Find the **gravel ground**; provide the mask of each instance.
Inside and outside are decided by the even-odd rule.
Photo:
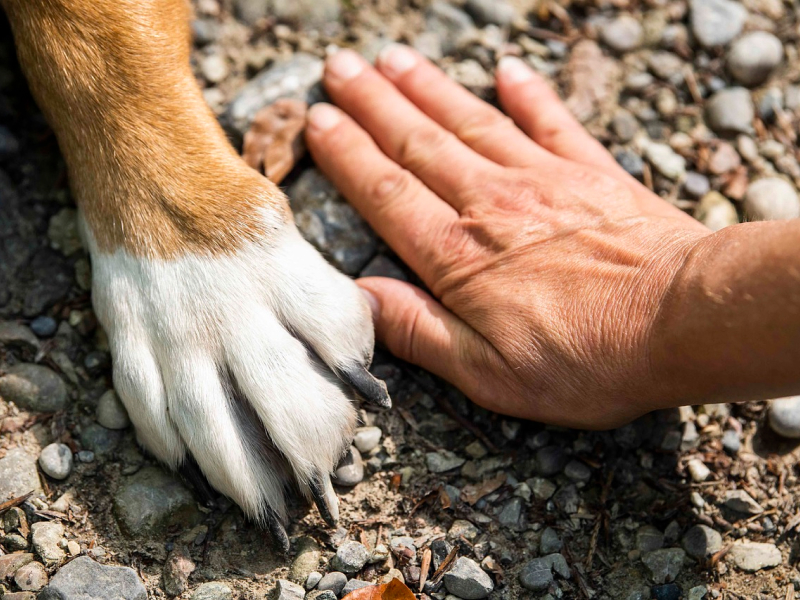
[[[420,371],[378,352],[373,371],[388,382],[396,407],[387,413],[366,412],[348,462],[337,472],[342,511],[339,530],[327,529],[316,512],[298,501],[291,516],[292,555],[283,557],[270,549],[267,537],[224,500],[213,511],[199,505],[193,493],[138,451],[126,414],[112,391],[107,345],[90,307],[90,265],[75,231],[75,213],[55,139],[28,95],[13,54],[8,25],[0,21],[0,504],[0,597],[11,600],[76,597],[82,584],[90,598],[178,597],[202,600],[273,597],[334,599],[364,583],[401,578],[417,592],[424,577],[428,596],[438,599],[589,598],[625,599],[792,598],[800,585],[796,539],[800,519],[797,440],[800,436],[800,399],[742,405],[712,405],[653,414],[613,432],[586,433],[507,419],[476,408],[455,391]],[[492,68],[501,55],[519,55],[556,84],[574,112],[635,177],[715,230],[745,219],[800,217],[798,153],[795,146],[800,103],[797,4],[778,0],[609,1],[477,0],[455,3],[411,0],[196,0],[194,66],[207,100],[237,144],[257,110],[282,96],[318,100],[321,59],[332,46],[352,46],[371,59],[389,40],[408,42],[439,63],[450,75],[487,100],[494,99]],[[344,272],[414,278],[305,159],[285,181],[302,232]],[[444,560],[444,577],[432,577]]]

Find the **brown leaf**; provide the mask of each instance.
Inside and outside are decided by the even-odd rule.
[[[412,591],[403,583],[398,579],[394,579],[387,584],[360,588],[345,596],[342,600],[416,600]]]
[[[610,108],[617,104],[620,85],[620,68],[614,60],[604,56],[599,46],[592,40],[583,40],[574,45],[566,70],[568,77],[568,96],[566,103],[573,114],[580,122],[585,123],[598,114],[602,116],[611,113]]]
[[[304,101],[290,99],[281,99],[256,113],[251,129],[244,136],[243,158],[248,165],[264,174],[278,185],[289,173],[305,152],[303,135],[308,107]]]
[[[470,505],[477,503],[480,499],[501,487],[506,481],[507,475],[503,473],[489,480],[485,480],[478,484],[471,484],[464,487],[461,493],[461,499]]]

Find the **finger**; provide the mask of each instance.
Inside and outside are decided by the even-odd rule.
[[[627,174],[601,144],[577,121],[547,82],[518,58],[508,56],[501,59],[497,68],[497,90],[502,106],[519,126],[538,144],[552,153],[572,161],[597,167],[606,170],[611,170],[615,174],[624,173],[627,179]]]
[[[547,159],[549,153],[535,143],[516,126],[510,118],[477,97],[445,75],[446,74],[417,52],[407,46],[392,44],[382,51],[377,62],[377,69],[423,112],[440,125],[453,133],[463,142],[478,153],[503,166],[516,167],[531,166]]]
[[[397,357],[426,369],[454,384],[468,395],[477,388],[478,378],[475,373],[476,357],[485,356],[487,341],[433,298],[415,286],[398,280],[378,277],[358,279],[357,284],[367,292],[373,311],[373,317],[377,338]]]
[[[343,49],[328,59],[325,75],[326,88],[334,102],[353,117],[373,138],[387,156],[410,171],[435,193],[458,209],[464,208],[479,180],[498,175],[499,166],[471,150],[453,135],[425,115],[406,98],[384,77],[355,52]]]
[[[459,213],[424,186],[418,179],[384,155],[367,133],[339,109],[327,104],[317,104],[310,109],[306,140],[311,154],[322,171],[349,200],[378,233],[423,280],[428,281],[440,260],[438,256],[442,235],[456,225]]]

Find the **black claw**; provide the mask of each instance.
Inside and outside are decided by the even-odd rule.
[[[290,541],[287,533],[277,514],[276,514],[272,508],[268,507],[266,509],[265,522],[266,526],[270,533],[274,546],[284,554],[288,554],[290,547]]]
[[[338,521],[334,516],[326,500],[325,489],[321,477],[315,476],[309,483],[309,487],[314,501],[322,518],[329,527],[335,527]]]
[[[217,495],[214,489],[208,482],[198,465],[192,456],[188,456],[179,469],[179,473],[184,480],[191,486],[199,497],[202,504],[209,508],[216,508],[216,501]]]
[[[362,365],[356,365],[352,367],[338,371],[339,378],[352,387],[365,401],[382,408],[389,408],[393,405],[385,383],[375,377]]]

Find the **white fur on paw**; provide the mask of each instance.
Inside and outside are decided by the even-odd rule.
[[[121,249],[110,255],[97,252],[90,235],[86,235],[93,259],[93,298],[97,316],[108,333],[114,364],[114,382],[136,428],[139,441],[160,460],[175,469],[192,456],[212,486],[237,502],[249,516],[264,521],[287,516],[284,492],[291,478],[305,495],[329,503],[329,519],[336,516],[335,496],[328,478],[351,439],[356,417],[350,388],[342,378],[359,388],[359,380],[371,360],[374,338],[368,306],[355,284],[328,264],[290,225],[267,243],[251,244],[227,256],[190,256],[169,260],[134,257]],[[386,388],[370,391],[371,379],[361,393],[383,397]]]

